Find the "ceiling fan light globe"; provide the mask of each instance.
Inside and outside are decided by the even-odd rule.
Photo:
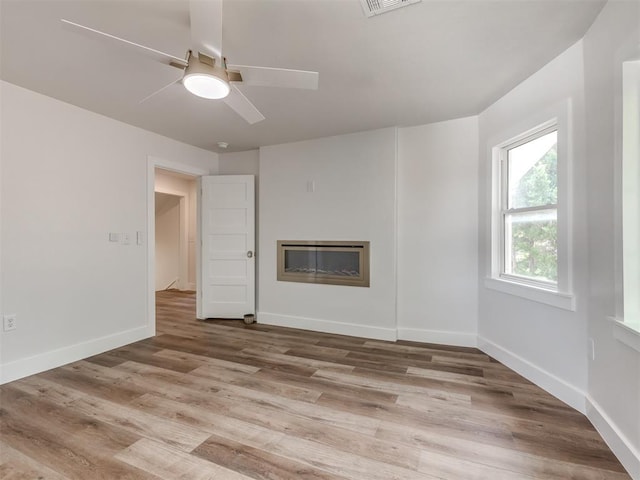
[[[183,84],[189,92],[197,96],[207,99],[221,99],[226,97],[230,92],[230,86],[226,81],[216,76],[203,73],[186,74],[183,79]]]

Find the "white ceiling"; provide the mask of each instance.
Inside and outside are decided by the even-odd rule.
[[[205,149],[219,151],[217,141],[229,142],[231,152],[268,145],[398,125],[406,127],[477,114],[583,36],[606,1],[600,0],[429,0],[368,19],[364,14],[359,0],[224,0],[223,50],[230,63],[319,71],[320,79],[318,91],[241,86],[241,90],[267,118],[250,126],[223,102],[195,98],[178,83],[145,102],[138,101],[180,76],[182,72],[115,46],[65,29],[59,19],[66,18],[182,58],[190,47],[189,0],[0,0],[1,79],[120,120]]]

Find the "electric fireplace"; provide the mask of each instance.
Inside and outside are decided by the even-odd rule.
[[[277,241],[277,280],[284,281],[369,287],[369,241],[285,241]]]

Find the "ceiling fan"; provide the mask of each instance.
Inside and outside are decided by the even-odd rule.
[[[229,64],[222,53],[222,0],[190,0],[191,47],[183,59],[154,49],[66,19],[60,19],[64,26],[74,31],[136,51],[152,59],[182,70],[182,75],[174,81],[141,100],[141,103],[177,83],[181,83],[192,94],[208,99],[221,99],[250,124],[257,123],[265,118],[251,102],[238,88],[238,84],[273,87],[296,88],[316,90],[318,86],[319,73],[311,71]]]

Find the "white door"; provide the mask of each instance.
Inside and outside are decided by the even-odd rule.
[[[255,314],[255,206],[254,177],[250,175],[230,175],[228,176],[202,176],[199,181],[199,221],[200,243],[198,265],[199,269],[197,287],[197,315],[198,319],[213,318],[242,318],[248,314]]]

